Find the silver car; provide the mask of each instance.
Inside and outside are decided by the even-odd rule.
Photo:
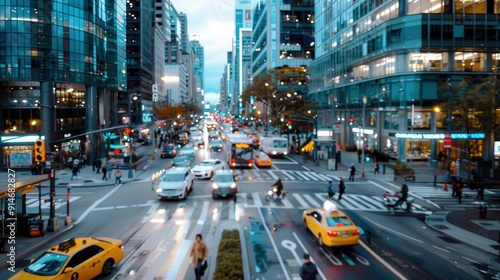
[[[235,196],[238,191],[236,182],[235,181],[235,177],[231,170],[218,170],[212,179],[212,195],[214,199],[221,197],[231,197]]]
[[[172,167],[172,168],[163,173],[160,178],[160,181],[156,190],[159,199],[186,199],[188,193],[192,190],[193,186],[194,176],[189,167]]]

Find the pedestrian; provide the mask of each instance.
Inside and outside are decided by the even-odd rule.
[[[79,169],[80,169],[79,165],[73,165],[72,173],[71,178],[72,181],[74,179],[79,180],[78,177]]]
[[[77,157],[76,155],[73,161],[73,167],[77,166],[80,167],[80,162],[78,154]]]
[[[482,182],[478,182],[480,183],[477,183],[477,197],[476,199],[484,200],[484,186]]]
[[[101,170],[102,163],[101,159],[97,159],[96,164],[96,170],[97,170],[96,174],[99,174],[100,172],[100,168]]]
[[[116,169],[114,173],[115,179],[115,185],[121,184],[122,182],[121,180],[122,174],[119,169]]]
[[[205,244],[202,240],[202,235],[197,233],[196,238],[196,239],[191,249],[190,255],[192,258],[192,263],[194,270],[196,278],[196,280],[200,280],[204,273],[202,266],[204,266],[204,262],[206,262],[207,252],[207,248]]]
[[[374,174],[379,174],[379,165],[378,160],[376,163],[375,161],[374,170]]]
[[[96,171],[97,163],[96,159],[94,158],[92,162],[92,170],[93,172]]]
[[[453,176],[451,179],[452,191],[452,197],[456,197],[457,195],[457,181],[456,177]]]
[[[109,175],[109,179],[111,179],[111,175],[112,175],[111,173],[113,169],[113,167],[108,158],[107,165],[107,170]]]
[[[84,160],[84,155],[82,155],[84,154],[80,155],[79,160],[80,169],[83,169],[81,168],[85,167]]]
[[[354,177],[356,170],[356,169],[353,163],[352,163],[350,168],[349,169],[350,172],[349,181],[354,181]]]
[[[335,194],[334,190],[333,189],[332,183],[331,179],[328,183],[327,189],[328,197],[329,200],[332,200]]]
[[[309,254],[305,253],[303,257],[304,261],[303,265],[301,267],[300,272],[300,276],[302,280],[313,280],[317,279],[316,276],[318,275],[318,271],[316,266],[315,264],[311,262]]]
[[[104,166],[102,168],[103,177],[102,175],[102,180],[108,180],[107,175],[107,168],[108,167]]]
[[[457,195],[459,204],[462,204],[462,195],[463,187],[462,180],[463,179],[459,178],[457,184],[456,182],[457,188]]]
[[[339,195],[338,200],[341,200],[342,195],[346,192],[345,191],[346,187],[344,182],[342,178],[340,178],[339,187]]]

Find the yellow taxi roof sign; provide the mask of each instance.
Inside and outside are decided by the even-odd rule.
[[[333,202],[329,200],[326,200],[323,204],[323,209],[329,213],[332,214],[338,213],[338,209],[337,205]]]

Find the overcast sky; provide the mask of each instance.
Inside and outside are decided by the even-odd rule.
[[[227,52],[232,50],[232,39],[234,35],[234,20],[235,0],[171,0],[172,4],[179,13],[182,12],[186,14],[188,19],[188,30],[189,34],[197,34],[200,42],[204,49],[205,58],[204,77],[204,82],[205,100],[213,104],[219,103],[220,81],[224,67],[227,61]]]

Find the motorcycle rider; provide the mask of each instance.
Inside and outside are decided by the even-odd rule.
[[[408,193],[409,190],[407,185],[405,184],[403,184],[401,188],[401,193],[400,197],[397,202],[396,201],[395,207],[399,207],[403,202],[407,201]]]
[[[283,183],[282,185],[281,179],[277,179],[279,180],[272,185],[275,186],[276,186],[277,192],[276,190],[276,195],[279,197],[281,197],[282,192],[283,188]]]

